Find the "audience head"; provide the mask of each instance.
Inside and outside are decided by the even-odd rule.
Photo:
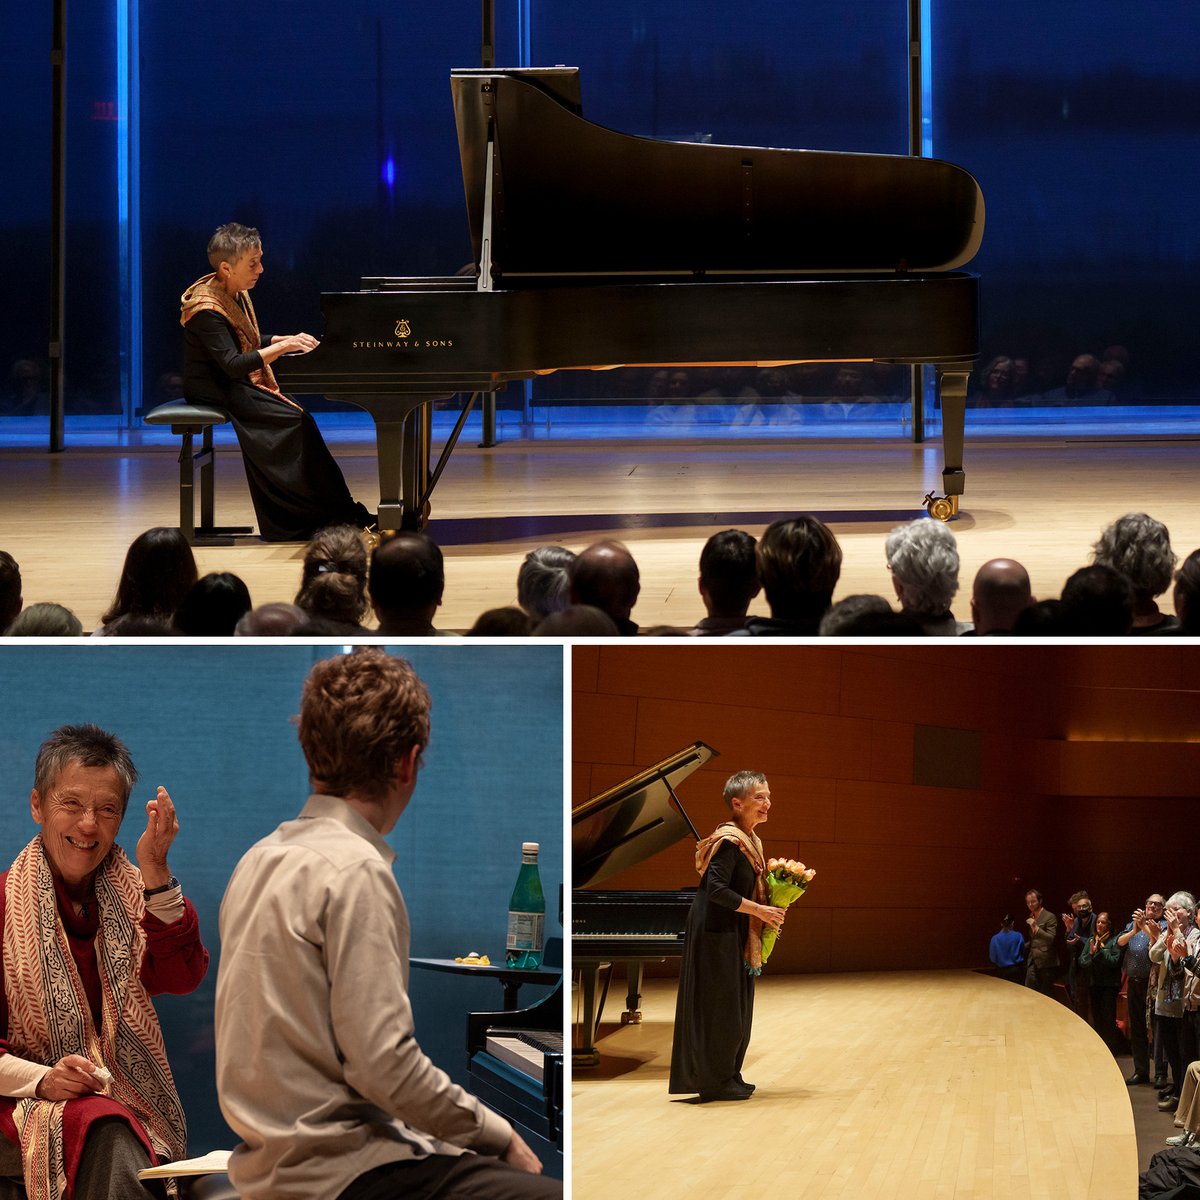
[[[1079,569],[1069,577],[1062,591],[1060,608],[1061,632],[1069,636],[1125,636],[1131,628],[1134,612],[1133,588],[1125,577],[1110,567],[1097,564]]]
[[[570,605],[565,609],[549,615],[534,628],[532,635],[542,637],[604,637],[620,635],[620,630],[611,616],[599,609],[588,605]]]
[[[431,700],[427,689],[406,660],[393,656],[380,648],[363,646],[347,654],[336,654],[315,664],[303,686],[298,732],[314,791],[333,796],[379,797],[391,786],[397,764],[414,753],[416,766],[429,740]]]
[[[566,608],[570,601],[570,586],[569,569],[576,557],[575,553],[561,546],[549,545],[535,548],[527,554],[518,572],[517,586],[518,604],[532,617],[540,619]]]
[[[24,608],[4,632],[5,637],[77,637],[83,634],[82,624],[77,616],[67,608],[55,603],[35,603]]]
[[[235,626],[234,635],[240,637],[282,637],[293,636],[305,626],[309,616],[296,605],[280,602],[263,604],[245,613]]]
[[[0,631],[6,630],[16,618],[22,608],[22,581],[19,567],[12,555],[4,551],[0,551]]]
[[[368,571],[367,553],[360,530],[348,525],[335,525],[318,531],[306,547],[300,588],[294,602],[312,617],[351,626],[359,626],[368,609],[366,594]]]
[[[924,518],[894,528],[886,539],[885,551],[895,590],[904,611],[927,616],[939,616],[949,613],[952,601],[958,589],[959,556],[954,535],[944,523],[930,518]]]
[[[444,572],[442,551],[427,534],[419,532],[401,532],[377,545],[372,557],[368,586],[371,603],[380,622],[380,631],[387,633],[399,627],[420,625],[432,631],[432,619],[442,599],[444,588]]]
[[[876,595],[856,594],[844,598],[831,606],[820,621],[818,634],[825,637],[853,636],[872,637],[924,636],[924,629],[917,620],[905,613],[896,613],[884,597]]]
[[[1018,616],[1034,602],[1028,573],[1020,563],[1012,559],[998,558],[984,563],[979,569],[974,579],[971,603],[971,612],[976,634],[1003,633],[1011,632]]]
[[[535,623],[534,618],[520,608],[513,606],[489,609],[478,617],[473,625],[467,632],[467,636],[496,637],[525,637],[530,635]]]
[[[1132,513],[1122,517],[1107,527],[1093,547],[1093,562],[1110,567],[1126,578],[1133,589],[1135,604],[1139,607],[1147,606],[1170,586],[1177,557],[1171,547],[1169,533],[1165,525],[1144,513]]]
[[[1067,375],[1066,392],[1069,397],[1078,398],[1096,390],[1100,367],[1100,360],[1093,354],[1080,354],[1074,359]]]
[[[762,588],[757,575],[756,539],[745,531],[730,529],[712,535],[703,546],[699,562],[699,589],[709,616],[720,617],[745,617],[751,602]]]
[[[807,624],[815,630],[821,617],[829,607],[841,571],[842,551],[831,530],[815,517],[802,515],[777,521],[766,529],[756,548],[758,572],[773,618]]]
[[[189,590],[197,581],[197,569],[191,547],[177,528],[157,527],[146,531],[135,539],[128,549],[114,600],[102,618],[102,624],[106,625],[123,615],[157,616],[170,620]]]
[[[1200,634],[1200,549],[1191,553],[1181,566],[1175,576],[1174,607],[1181,624],[1181,632],[1188,634]]]
[[[208,573],[199,579],[187,593],[176,612],[174,622],[176,629],[187,636],[201,636],[224,637],[232,636],[239,621],[253,607],[247,586],[241,578],[230,572]]]
[[[1050,637],[1061,636],[1064,632],[1061,599],[1049,599],[1033,603],[1019,613],[1013,625],[1012,633],[1019,636]]]
[[[593,606],[606,613],[619,625],[628,620],[640,592],[640,578],[637,564],[628,549],[619,541],[606,540],[587,546],[568,567],[572,604]]]
[[[1194,920],[1196,911],[1196,902],[1192,893],[1185,891],[1177,891],[1167,899],[1165,907],[1168,915],[1174,910],[1179,918],[1184,920],[1184,925],[1189,924]]]

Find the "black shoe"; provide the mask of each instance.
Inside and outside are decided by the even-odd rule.
[[[1163,1086],[1159,1086],[1157,1090],[1158,1098],[1162,1100],[1167,1098],[1173,1094],[1173,1088],[1170,1084]]]
[[[722,1088],[711,1091],[704,1091],[699,1094],[699,1103],[707,1103],[717,1101],[740,1101],[749,1099],[751,1093],[734,1080],[730,1080]]]
[[[1127,1086],[1133,1086],[1145,1084],[1149,1082],[1146,1077],[1136,1071],[1124,1080]]]
[[[1177,1110],[1179,1103],[1179,1096],[1169,1096],[1159,1101],[1157,1106],[1160,1111],[1173,1113]]]
[[[755,1091],[756,1085],[746,1082],[739,1072],[734,1078],[734,1081],[738,1086],[747,1091],[747,1094],[751,1094]]]
[[[1168,1078],[1164,1075],[1156,1075],[1153,1082],[1153,1086],[1157,1089],[1161,1090],[1168,1085]]]

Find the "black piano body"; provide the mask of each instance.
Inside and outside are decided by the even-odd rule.
[[[913,157],[659,141],[611,131],[582,117],[577,69],[455,70],[451,81],[475,267],[474,276],[365,278],[363,291],[322,295],[325,333],[317,351],[275,362],[282,388],[344,400],[371,412],[377,426],[381,528],[413,527],[425,519],[429,498],[463,426],[469,405],[431,471],[430,401],[460,393],[485,394],[543,372],[620,366],[771,365],[810,361],[870,361],[935,365],[941,391],[945,492],[956,500],[963,493],[962,442],[967,377],[978,352],[978,278],[959,269],[973,257],[983,236],[984,200],[975,179],[954,164]]]
[[[613,971],[602,981],[602,968],[623,966],[627,982],[626,1006],[621,1023],[639,1023],[643,966],[682,956],[686,920],[696,888],[673,890],[596,890],[594,886],[685,838],[700,838],[674,789],[718,752],[703,742],[695,742],[572,810],[572,856],[575,887],[572,894],[572,969],[579,974],[583,1013],[573,1051],[573,1063],[581,1068],[599,1063],[596,1036]]]

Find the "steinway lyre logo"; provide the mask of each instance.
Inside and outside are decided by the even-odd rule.
[[[396,322],[395,329],[395,336],[399,338],[408,338],[411,333],[411,325],[407,319],[402,318]]]

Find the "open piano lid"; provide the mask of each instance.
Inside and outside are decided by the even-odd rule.
[[[675,787],[720,752],[702,742],[695,742],[572,810],[573,887],[581,888],[597,884],[689,836],[698,841],[700,836],[674,793]]]

